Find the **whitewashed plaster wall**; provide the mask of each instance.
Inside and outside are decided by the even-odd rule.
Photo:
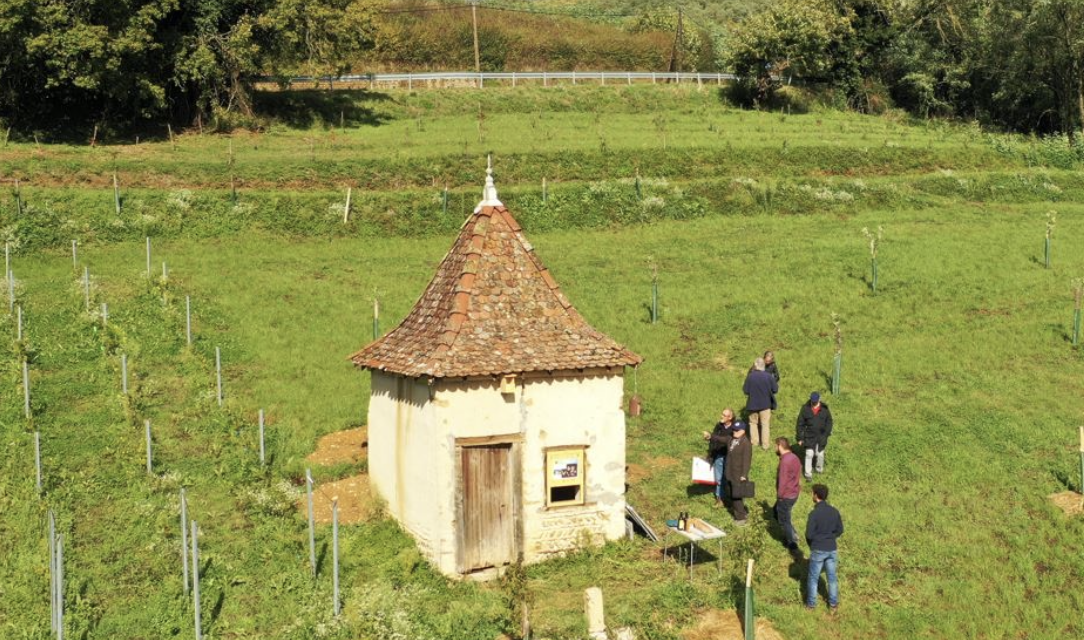
[[[575,548],[584,540],[596,544],[625,535],[625,423],[623,409],[623,376],[619,373],[565,377],[537,375],[518,379],[515,394],[501,394],[499,380],[434,381],[431,390],[428,383],[374,372],[369,417],[370,474],[373,486],[387,502],[389,511],[417,539],[420,550],[443,574],[457,575],[457,518],[456,439],[506,435],[520,438],[519,453],[522,493],[519,501],[524,562],[533,563]],[[552,447],[585,446],[585,505],[546,508],[545,450]]]

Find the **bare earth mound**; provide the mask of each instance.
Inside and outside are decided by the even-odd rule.
[[[356,463],[366,458],[368,449],[367,426],[328,434],[319,440],[316,450],[306,458],[308,462],[319,465],[329,465],[341,463]]]
[[[365,521],[372,512],[372,497],[368,475],[360,475],[333,482],[315,485],[313,496],[315,522],[319,524],[332,524],[332,497],[338,497],[339,517],[340,524],[351,524]],[[307,507],[304,496],[296,505],[301,513],[306,513]]]
[[[1050,500],[1068,516],[1077,516],[1084,512],[1084,497],[1079,493],[1072,491],[1067,491],[1049,495]]]
[[[705,612],[695,626],[682,632],[680,637],[684,640],[744,640],[745,636],[741,619],[736,612],[713,609]],[[757,618],[755,637],[759,640],[783,640],[782,636],[771,626],[770,622],[763,618]]]

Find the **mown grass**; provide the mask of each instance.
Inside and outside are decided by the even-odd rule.
[[[479,158],[493,152],[504,185],[549,180],[595,180],[633,177],[637,165],[647,178],[668,169],[692,176],[715,175],[734,166],[773,175],[783,164],[791,175],[853,170],[864,154],[872,154],[883,170],[925,168],[945,162],[958,169],[1002,163],[977,130],[937,124],[912,126],[903,118],[863,118],[832,111],[791,115],[730,109],[719,87],[637,85],[629,87],[498,87],[486,90],[360,92],[344,102],[340,94],[312,93],[306,102],[291,94],[273,95],[277,108],[286,113],[313,111],[311,117],[288,118],[307,124],[303,130],[276,126],[267,132],[223,136],[180,134],[175,145],[164,139],[138,144],[83,146],[12,143],[0,151],[4,178],[24,180],[29,188],[63,184],[112,188],[112,173],[117,172],[123,188],[229,188],[233,175],[241,188],[290,185],[336,187],[350,184],[372,190],[473,185],[477,180]],[[343,102],[326,129],[318,126],[327,100]],[[793,152],[768,166],[750,154]],[[338,116],[352,109],[359,115],[340,129]],[[668,149],[677,150],[684,163],[656,153]],[[617,163],[608,155],[629,159]],[[1024,166],[1018,162],[1004,162],[1005,166]]]
[[[726,540],[723,575],[700,565],[694,584],[644,541],[624,541],[528,569],[536,637],[582,637],[582,588],[603,586],[611,626],[634,625],[644,638],[673,638],[706,607],[736,608],[744,558],[757,555],[759,609],[789,638],[1059,638],[1080,636],[1083,522],[1064,518],[1045,495],[1079,486],[1075,443],[1084,355],[1070,347],[1071,278],[1084,275],[1084,222],[1079,175],[1040,167],[988,144],[969,128],[929,127],[829,113],[800,117],[732,112],[710,106],[734,126],[732,147],[745,149],[742,161],[708,171],[727,146],[701,150],[694,129],[662,145],[646,114],[630,120],[601,116],[646,164],[682,173],[681,154],[692,159],[687,178],[645,176],[639,196],[627,166],[587,142],[565,139],[543,159],[584,164],[595,178],[554,188],[544,206],[528,153],[514,172],[498,173],[498,188],[571,299],[591,323],[648,358],[626,386],[644,395],[645,415],[629,421],[630,502],[656,525],[681,509],[724,525],[728,519],[687,483],[687,466],[723,405],[741,405],[740,382],[753,357],[774,348],[784,375],[774,432],[790,436],[797,409],[810,390],[826,390],[833,350],[830,313],[840,313],[845,338],[842,395],[828,398],[838,421],[825,477],[849,527],[842,545],[843,612],[834,618],[800,608],[798,566],[759,524]],[[461,158],[454,148],[418,161],[462,168],[461,186],[443,215],[433,190],[400,190],[389,180],[366,204],[373,216],[391,201],[404,211],[392,225],[341,223],[333,191],[274,190],[270,181],[287,174],[306,132],[265,134],[267,184],[233,209],[212,153],[225,139],[186,135],[178,149],[190,168],[172,164],[170,144],[140,145],[148,167],[180,182],[216,175],[218,191],[193,184],[188,196],[154,185],[128,196],[126,215],[115,217],[108,188],[67,187],[69,180],[25,189],[30,214],[4,209],[3,232],[15,240],[14,266],[29,339],[16,346],[12,321],[0,315],[1,434],[8,445],[0,475],[0,636],[43,639],[49,631],[44,509],[56,508],[67,540],[70,638],[182,637],[191,633],[191,613],[180,592],[177,493],[182,485],[203,528],[205,627],[216,638],[490,638],[513,629],[506,585],[451,584],[428,569],[407,537],[382,518],[343,529],[345,616],[332,622],[327,554],[316,586],[308,578],[305,523],[289,504],[318,436],[365,423],[369,377],[352,369],[345,357],[371,338],[372,298],[380,298],[384,331],[408,313],[477,197],[479,144]],[[38,177],[60,175],[52,155],[98,181],[105,166],[95,150],[29,146],[6,150],[18,171],[39,165]],[[66,245],[74,236],[94,278],[95,303],[109,302],[109,330],[85,313]],[[409,95],[445,126],[472,93]],[[878,294],[869,289],[869,258],[861,227],[885,226]],[[775,457],[758,452],[753,471],[761,492],[753,517],[763,519],[774,475]],[[19,360],[31,354],[35,417],[31,426],[22,417]],[[357,162],[392,167],[399,133],[357,153]],[[169,262],[170,281],[147,284],[141,237],[152,233],[155,263]],[[32,428],[42,431],[47,496],[34,498]],[[258,408],[268,411],[270,469],[256,464],[255,423]],[[660,101],[709,100],[688,89],[633,87],[624,96],[658,95]],[[156,478],[143,472],[142,419],[155,424]],[[841,169],[860,162],[831,147],[838,134],[845,153],[861,154],[862,133],[846,138],[839,128],[868,131],[869,154],[857,176]],[[1052,270],[1041,266],[1045,212],[1058,211]],[[214,402],[213,352],[220,345],[226,368],[226,408]],[[647,321],[652,262],[660,265],[661,323]],[[782,161],[782,142],[757,125],[812,136]],[[131,356],[135,396],[120,397],[119,353]],[[197,343],[185,348],[183,296],[192,295]],[[352,161],[345,155],[311,168],[312,184],[331,183],[323,171]],[[601,111],[632,112],[621,93],[599,101]],[[357,472],[362,466],[315,470],[319,483]],[[529,127],[534,109],[518,106],[507,127]],[[914,147],[886,145],[876,137],[887,128]],[[505,92],[518,105],[556,94]],[[800,528],[811,505],[804,496],[795,513]],[[406,121],[363,130],[374,135]]]
[[[790,558],[774,544],[765,545],[758,569],[760,609],[789,637],[1016,637],[1071,637],[1079,633],[1077,582],[1084,570],[1074,544],[1084,530],[1047,505],[1046,494],[1077,486],[1073,436],[1080,409],[1074,386],[1084,372],[1084,359],[1068,345],[1069,277],[1084,271],[1081,208],[1062,204],[1054,270],[1039,265],[1043,220],[1041,206],[960,204],[950,209],[869,211],[847,216],[717,218],[608,231],[535,234],[531,238],[574,302],[592,323],[648,357],[635,380],[645,400],[645,416],[629,423],[629,461],[647,471],[630,489],[629,500],[656,523],[680,509],[725,522],[702,495],[687,495],[687,459],[704,448],[697,437],[724,404],[740,405],[740,383],[749,361],[764,348],[776,349],[785,376],[776,432],[788,435],[798,406],[810,389],[825,389],[832,355],[829,312],[842,315],[846,340],[842,396],[829,400],[838,418],[826,478],[847,521],[842,567],[845,613],[834,619],[802,611]],[[406,313],[451,239],[295,241],[260,235],[243,241],[171,242],[155,248],[199,310],[197,353],[185,356],[175,311],[142,343],[171,345],[143,351],[135,361],[150,390],[186,379],[195,391],[148,391],[147,414],[197,439],[188,445],[162,436],[163,468],[179,473],[208,528],[206,544],[226,595],[217,626],[223,637],[282,636],[293,618],[304,628],[327,622],[305,577],[302,521],[290,514],[236,514],[239,488],[265,485],[229,467],[253,459],[252,416],[262,406],[272,415],[275,461],[270,478],[297,478],[317,436],[361,423],[368,378],[350,368],[344,357],[371,337],[371,297],[381,297],[385,327]],[[73,572],[93,591],[98,620],[91,632],[132,637],[153,618],[184,619],[176,593],[144,605],[139,616],[125,615],[116,552],[102,547],[103,536],[166,546],[172,524],[167,495],[148,495],[139,471],[139,431],[125,426],[68,444],[90,478],[128,470],[124,490],[80,486],[69,476],[51,480],[49,501],[69,501],[78,568],[84,555],[101,559]],[[696,589],[672,566],[649,559],[648,544],[623,543],[530,569],[536,630],[555,638],[582,634],[581,588],[602,584],[613,623],[638,625],[650,637],[669,637],[702,606],[735,606],[731,580],[741,563],[728,549],[758,549],[756,533],[729,541],[724,577],[700,566]],[[471,620],[496,606],[492,589],[463,586],[448,592],[419,562],[399,533],[377,544],[370,537],[389,526],[377,522],[349,529],[347,629],[409,629],[439,637],[468,637],[439,613],[453,594]],[[133,284],[142,265],[141,244],[84,248],[121,327],[156,305]],[[46,252],[16,262],[27,275],[27,305],[59,296],[64,307],[78,306],[63,254]],[[230,404],[248,420],[241,438],[216,430],[207,353],[225,344]],[[75,378],[98,370],[97,397],[79,404],[118,405],[114,369],[89,347],[85,362],[65,362]],[[862,226],[885,224],[880,293],[870,295]],[[128,570],[176,591],[173,552],[155,561],[137,554]],[[662,324],[648,323],[649,258],[661,264]],[[26,455],[9,458],[6,481],[19,487],[22,509],[29,503]],[[156,503],[162,521],[152,527],[122,517],[124,504]],[[43,548],[35,521],[9,537],[29,554]],[[765,492],[771,485],[775,457],[757,453],[754,475]],[[68,394],[72,382],[45,372],[40,394]],[[393,581],[360,568],[375,561],[400,567]],[[63,403],[44,400],[43,419],[64,423]],[[86,416],[87,430],[124,420],[115,414]],[[359,622],[377,604],[396,621]],[[444,622],[423,627],[404,603]],[[52,475],[70,464],[49,454]],[[19,434],[11,398],[5,420]],[[406,591],[404,602],[393,600],[386,589]],[[33,618],[20,616],[8,623],[19,629]],[[101,453],[124,449],[123,463]],[[804,499],[797,513],[801,525],[810,504]],[[64,440],[58,425],[47,448]],[[60,334],[54,345],[69,344],[76,336]],[[36,610],[44,621],[44,587]],[[94,499],[116,501],[98,511]]]

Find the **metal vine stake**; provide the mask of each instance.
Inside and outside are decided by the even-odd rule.
[[[1072,339],[1072,344],[1075,348],[1080,345],[1082,303],[1084,300],[1084,278],[1077,278],[1072,281],[1072,287],[1074,298],[1074,315]]]
[[[842,359],[843,343],[843,336],[841,328],[841,321],[839,315],[833,312],[831,318],[834,329],[835,355],[833,361],[832,388],[832,394],[837,397],[840,392],[840,386]]]
[[[659,301],[658,288],[658,264],[653,258],[649,258],[648,261],[651,269],[652,277],[652,292],[650,312],[651,323],[655,325],[658,321],[659,315],[658,303]]]

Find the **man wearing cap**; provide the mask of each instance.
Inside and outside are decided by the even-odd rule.
[[[778,383],[774,377],[765,370],[766,365],[763,358],[757,358],[743,385],[743,392],[747,397],[746,409],[750,428],[750,437],[753,445],[760,445],[766,450],[770,448],[770,423],[774,396],[778,391]]]
[[[734,411],[730,407],[723,409],[719,421],[712,432],[703,431],[703,437],[708,443],[708,459],[712,466],[716,483],[715,494],[715,508],[724,505],[723,499],[726,488],[725,469],[728,450],[733,436],[732,432],[736,425],[740,424],[744,429],[744,424],[739,420],[735,421]]]
[[[817,473],[824,473],[824,452],[833,428],[833,420],[828,405],[822,401],[819,393],[815,391],[811,393],[809,401],[802,406],[798,416],[796,433],[798,444],[804,448],[804,475],[806,479],[812,479],[814,457],[816,461],[815,469]]]
[[[748,512],[741,497],[734,497],[734,487],[735,483],[748,481],[752,456],[752,448],[749,439],[746,435],[746,425],[739,422],[734,425],[731,441],[729,445],[725,470],[725,476],[729,485],[732,499],[731,504],[732,514],[735,520],[735,524],[741,526],[747,523]]]

